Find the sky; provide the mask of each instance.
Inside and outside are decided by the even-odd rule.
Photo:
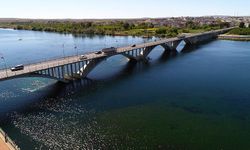
[[[75,19],[89,19],[118,18],[143,18],[148,17],[152,18],[165,17],[192,16],[224,15],[239,16],[250,16],[250,0],[0,0],[0,18],[21,18],[44,19],[64,19],[68,18]]]

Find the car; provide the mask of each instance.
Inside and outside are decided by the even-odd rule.
[[[117,49],[114,47],[109,47],[111,48],[106,48],[102,49],[102,53],[103,52],[107,54],[110,54],[115,53]]]
[[[24,69],[24,65],[18,65],[16,66],[12,68],[11,67],[11,71],[15,72],[13,71],[19,71]]]
[[[102,54],[102,51],[98,51],[96,52],[94,53],[96,54]]]
[[[88,58],[86,57],[88,56],[82,55],[80,56],[80,60],[84,60]]]
[[[134,45],[131,45],[131,47],[136,47],[136,44],[132,44]]]
[[[176,36],[178,37],[176,38],[183,39],[187,36],[183,35],[179,35],[180,36]]]

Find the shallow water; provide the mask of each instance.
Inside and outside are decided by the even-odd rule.
[[[131,63],[121,56],[115,56],[102,63],[90,74],[86,80],[78,81],[67,85],[58,83],[52,80],[36,78],[30,78],[5,81],[0,83],[0,101],[1,125],[23,150],[39,149],[153,149],[248,149],[250,137],[250,68],[250,43],[218,40],[194,48],[191,52],[178,54],[177,56],[162,56],[163,49],[158,47],[150,54],[150,63]],[[0,48],[5,50],[1,51],[5,56],[8,64],[18,64],[27,59],[32,62],[44,59],[62,56],[61,42],[65,40],[65,55],[71,55],[77,53],[73,45],[79,47],[79,53],[99,48],[120,45],[129,45],[135,43],[141,43],[145,39],[129,37],[74,37],[70,35],[24,31],[12,31],[0,30]]]

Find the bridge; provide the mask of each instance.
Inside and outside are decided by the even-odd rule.
[[[132,61],[136,61],[145,60],[150,53],[155,47],[159,46],[163,47],[166,52],[176,52],[179,44],[183,41],[186,43],[185,46],[190,46],[202,43],[203,42],[214,39],[218,37],[218,35],[223,34],[227,32],[233,28],[227,28],[225,29],[217,30],[201,33],[180,37],[164,39],[152,42],[123,47],[118,47],[114,53],[105,53],[97,54],[96,52],[88,53],[84,54],[85,58],[84,59],[80,58],[82,55],[77,56],[73,56],[60,58],[56,59],[33,64],[25,65],[23,70],[13,71],[9,68],[4,69],[0,70],[0,81],[12,79],[16,78],[31,77],[38,77],[49,78],[57,80],[63,82],[67,82],[74,79],[84,78],[100,63],[110,57],[117,55],[122,55],[126,57]]]

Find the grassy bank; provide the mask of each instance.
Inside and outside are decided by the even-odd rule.
[[[250,35],[235,35],[223,34],[225,35],[220,35],[219,34],[218,39],[226,40],[241,41],[250,41]]]
[[[231,30],[227,33],[223,35],[221,35],[217,38],[224,40],[242,41],[250,41],[250,28],[243,28],[237,27],[239,28],[235,28]]]
[[[178,35],[184,33],[195,33],[208,31],[218,29],[220,29],[220,25],[213,25],[191,26],[187,24],[185,28],[180,28],[165,26],[156,26],[151,23],[140,23],[136,24],[124,22],[107,22],[103,23],[97,22],[69,22],[71,21],[63,22],[58,22],[54,21],[42,22],[31,21],[29,22],[20,22],[4,23],[0,23],[0,28],[11,28],[19,30],[29,30],[38,31],[55,32],[62,33],[83,34],[87,34],[110,35],[114,35],[135,36],[139,36],[150,37],[154,36],[161,37],[174,37]]]
[[[228,32],[228,34],[233,35],[250,35],[250,28],[236,28]]]

